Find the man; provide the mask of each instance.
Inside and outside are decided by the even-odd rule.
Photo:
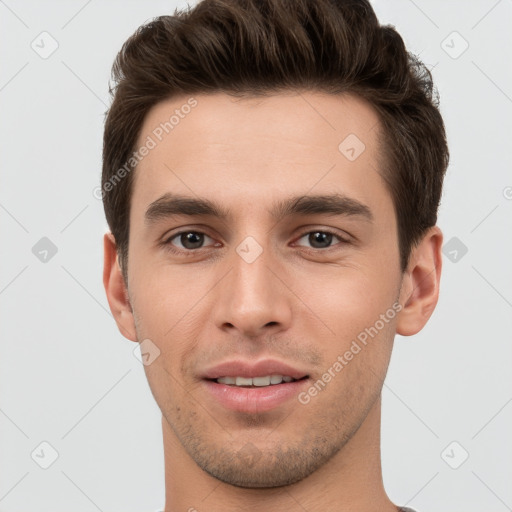
[[[125,43],[114,64],[114,98],[105,125],[102,189],[106,216],[112,233],[105,235],[104,283],[110,307],[122,335],[141,344],[148,381],[162,415],[165,460],[166,512],[282,511],[387,512],[402,510],[387,497],[382,481],[380,457],[381,393],[396,333],[409,337],[422,329],[437,304],[441,266],[442,233],[435,223],[448,156],[443,122],[436,105],[430,73],[406,51],[402,40],[392,27],[380,26],[368,1],[205,0],[187,11],[161,17],[143,26]]]

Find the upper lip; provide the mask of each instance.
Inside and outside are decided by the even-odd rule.
[[[226,361],[208,369],[202,374],[202,378],[207,379],[215,379],[228,376],[251,378],[260,376],[277,375],[289,376],[295,379],[300,379],[308,375],[306,372],[279,361],[270,359],[266,359],[254,362],[239,360]]]

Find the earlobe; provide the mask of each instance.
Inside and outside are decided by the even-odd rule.
[[[417,246],[413,248],[408,267],[404,274],[400,294],[400,302],[402,309],[397,317],[396,330],[397,334],[408,336],[418,333],[425,325],[435,309],[439,295],[439,287],[442,265],[442,252],[441,254],[443,236],[439,227],[433,226],[427,232]]]
[[[132,341],[137,341],[134,318],[133,313],[125,283],[123,277],[119,260],[119,256],[116,247],[115,239],[111,233],[104,234],[104,258],[103,281],[109,305],[119,330],[123,336]]]

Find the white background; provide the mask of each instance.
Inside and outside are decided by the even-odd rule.
[[[109,103],[108,86],[111,63],[122,44],[140,24],[160,14],[171,14],[182,2],[109,0],[37,1],[1,0],[0,5],[0,224],[1,230],[0,303],[0,512],[94,512],[151,512],[164,506],[164,481],[160,413],[151,395],[142,366],[132,353],[136,345],[120,336],[109,311],[102,284],[102,236],[106,228],[101,202],[92,195],[100,180],[103,115]],[[398,337],[383,395],[383,469],[385,484],[392,500],[428,512],[512,511],[512,374],[510,370],[512,354],[512,175],[511,171],[512,79],[512,1],[377,0],[373,3],[381,22],[394,24],[411,50],[431,68],[440,93],[442,111],[447,127],[451,156],[439,218],[446,240],[469,249],[457,261],[445,250],[440,303],[426,328],[413,338]],[[48,59],[41,58],[30,46],[46,30],[60,45]],[[44,470],[30,456],[45,440],[58,452],[58,459]],[[58,253],[42,263],[31,250],[45,236],[55,244]],[[452,469],[462,461],[466,451],[470,457],[457,469]]]

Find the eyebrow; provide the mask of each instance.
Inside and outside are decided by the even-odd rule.
[[[295,215],[302,215],[325,214],[345,216],[357,216],[372,223],[374,217],[369,207],[359,201],[341,194],[328,194],[330,195],[297,196],[277,201],[269,211],[274,220],[279,221],[287,217]],[[171,193],[167,193],[150,204],[145,213],[145,222],[149,225],[166,218],[177,215],[192,216],[210,216],[225,220],[231,216],[230,210],[207,199],[184,196]]]

